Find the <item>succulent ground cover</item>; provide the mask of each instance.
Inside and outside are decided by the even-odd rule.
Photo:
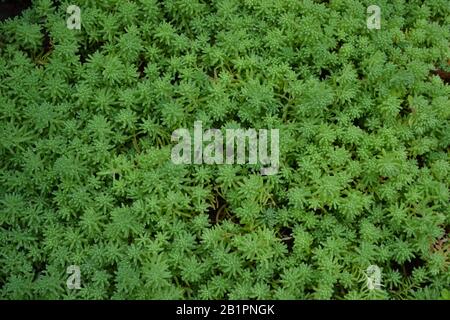
[[[269,0],[144,0],[62,1],[36,0],[23,12],[3,11],[0,32],[0,298],[5,299],[437,299],[450,298],[450,216],[449,197],[450,175],[450,102],[449,71],[450,8],[448,0],[311,1]],[[236,128],[279,129],[279,171],[276,175],[261,176],[258,165],[175,165],[171,160],[171,133],[178,128],[192,128],[196,120],[206,128],[232,129]],[[81,10],[81,30],[67,28],[67,6],[76,4]],[[367,29],[367,7],[374,4],[381,8],[381,29]],[[68,266],[79,266],[81,289],[67,288]],[[377,266],[381,273],[380,287],[372,291],[367,284],[369,266]],[[6,8],[6,0],[0,0],[0,8]]]

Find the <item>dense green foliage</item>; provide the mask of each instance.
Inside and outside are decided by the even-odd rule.
[[[366,29],[367,8],[373,1],[214,0],[64,1],[57,7],[48,0],[38,0],[20,16],[0,23],[0,294],[3,299],[244,299],[447,299],[450,280],[449,236],[450,136],[450,86],[429,71],[445,66],[450,56],[450,7],[447,0],[376,0],[382,11],[381,30]],[[280,130],[280,173],[262,177],[256,165],[175,165],[170,162],[171,132],[180,127],[191,128],[198,119],[208,128],[276,128]],[[365,272],[369,264],[381,267],[383,289],[368,291]],[[82,30],[68,30],[66,8],[71,3],[81,7]],[[68,265],[81,266],[81,290],[66,288]]]

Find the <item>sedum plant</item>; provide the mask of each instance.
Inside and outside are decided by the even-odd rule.
[[[37,0],[19,16],[0,21],[0,298],[5,299],[448,299],[450,287],[450,216],[449,197],[450,175],[450,87],[433,69],[449,70],[450,8],[445,0],[377,1],[382,11],[381,30],[368,30],[366,24],[368,0],[302,1],[275,0],[257,1],[218,0],[208,1],[176,0],[98,1],[76,0],[82,14],[81,30],[69,30],[66,25],[68,1]],[[261,177],[255,165],[175,165],[170,161],[171,133],[181,127],[192,128],[195,120],[210,128],[274,128],[280,130],[280,169],[277,175]],[[368,289],[366,269],[373,264],[381,270],[381,286],[375,290]],[[81,289],[67,288],[67,266],[80,266]]]

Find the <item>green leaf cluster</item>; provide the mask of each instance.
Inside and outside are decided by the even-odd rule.
[[[450,199],[450,86],[430,72],[450,58],[450,8],[446,0],[380,0],[382,29],[366,29],[366,9],[371,1],[209,0],[76,1],[82,16],[82,30],[69,30],[66,26],[68,0],[56,6],[51,0],[37,0],[20,16],[0,22],[0,295],[1,299],[444,299],[449,297],[450,271]],[[200,119],[206,128],[271,128],[280,129],[280,172],[273,176],[260,176],[258,167],[246,165],[175,165],[170,161],[171,133],[179,127],[191,128]],[[382,289],[370,291],[365,284],[368,265],[380,266]],[[66,287],[68,265],[80,265],[82,289],[73,291]]]

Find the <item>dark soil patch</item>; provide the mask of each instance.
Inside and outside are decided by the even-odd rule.
[[[0,0],[0,22],[9,18],[13,18],[16,16],[20,15],[22,11],[30,7],[31,5],[31,0]]]
[[[437,69],[430,72],[434,75],[437,75],[442,79],[444,83],[449,84],[450,84],[450,72],[447,72],[443,70]]]
[[[226,210],[228,205],[226,201],[221,195],[217,194],[216,197],[216,202],[215,207],[209,209],[208,216],[209,214],[209,220],[212,225],[215,225],[225,218],[226,215],[225,210]]]

